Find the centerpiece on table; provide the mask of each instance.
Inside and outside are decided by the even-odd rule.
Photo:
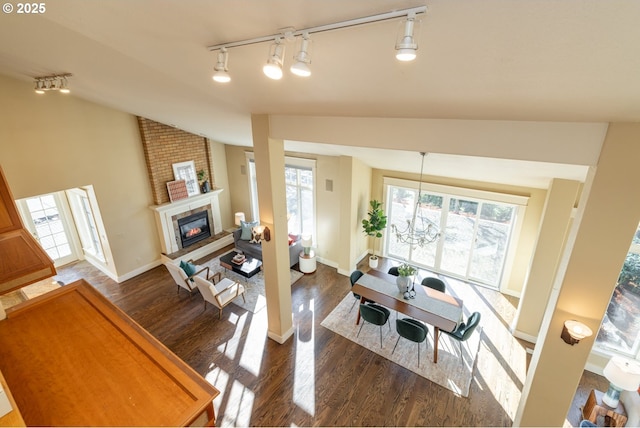
[[[413,278],[417,271],[415,268],[407,263],[402,263],[398,268],[399,276],[395,279],[400,293],[404,293],[411,290],[413,285]]]

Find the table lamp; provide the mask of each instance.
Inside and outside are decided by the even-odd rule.
[[[245,221],[245,216],[244,212],[236,212],[235,215],[235,225],[240,226],[242,221]]]
[[[312,236],[310,235],[302,235],[301,242],[305,256],[310,254],[310,249],[312,245]]]
[[[621,390],[633,391],[637,390],[640,384],[640,364],[635,361],[629,360],[619,356],[614,356],[608,362],[603,371],[604,376],[610,383],[607,391],[602,399],[603,403],[610,407],[615,409],[618,405]]]

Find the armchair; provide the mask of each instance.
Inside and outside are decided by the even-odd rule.
[[[246,303],[245,293],[245,289],[242,285],[227,278],[222,278],[221,273],[217,271],[213,276],[208,279],[198,276],[194,277],[194,281],[204,300],[204,305],[205,311],[207,302],[211,303],[219,309],[219,318],[221,320],[222,310],[237,297],[241,295]]]
[[[165,263],[165,265],[178,287],[178,293],[181,287],[188,291],[191,295],[196,288],[193,280],[197,277],[202,277],[207,278],[209,274],[209,267],[204,267],[195,265],[195,271],[192,275],[188,275],[180,266],[170,262]],[[194,262],[189,259],[190,264]]]

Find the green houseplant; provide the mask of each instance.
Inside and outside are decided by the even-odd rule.
[[[387,217],[384,213],[381,207],[382,205],[378,200],[370,200],[370,208],[367,214],[369,217],[362,220],[363,231],[368,236],[373,237],[373,246],[372,255],[369,259],[369,267],[376,268],[378,264],[378,258],[375,254],[376,242],[376,238],[382,238],[382,232],[386,227],[387,221]]]
[[[204,169],[200,169],[197,173],[197,177],[200,184],[202,193],[208,193],[210,190],[210,186],[208,180],[208,176],[205,170]]]
[[[404,293],[411,290],[413,281],[411,277],[417,273],[417,269],[405,262],[398,266],[398,271],[399,275],[396,279],[396,281],[398,288],[401,293]]]

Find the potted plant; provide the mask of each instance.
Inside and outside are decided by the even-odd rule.
[[[398,266],[398,271],[399,275],[396,280],[400,293],[404,293],[410,290],[410,285],[412,282],[412,277],[417,271],[417,269],[405,262]]]
[[[210,191],[210,187],[207,174],[204,169],[200,169],[197,173],[198,180],[200,184],[202,193],[207,193]]]
[[[368,212],[368,219],[363,219],[362,224],[364,232],[367,236],[373,237],[373,249],[372,254],[369,259],[369,266],[372,268],[377,268],[378,264],[378,258],[375,254],[376,242],[376,238],[382,238],[382,231],[386,227],[387,217],[381,209],[381,203],[376,200],[370,200],[370,209]]]

